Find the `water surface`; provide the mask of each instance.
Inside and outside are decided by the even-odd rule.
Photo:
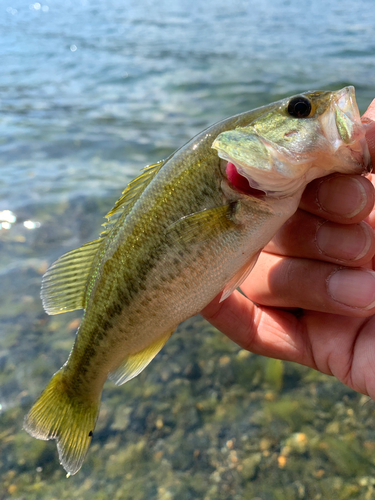
[[[122,387],[107,386],[97,433],[81,473],[67,481],[58,461],[54,443],[34,440],[21,430],[23,416],[52,374],[65,362],[74,338],[79,312],[48,318],[42,310],[39,294],[41,276],[49,264],[62,253],[96,237],[104,217],[129,180],[145,165],[165,157],[202,129],[220,119],[307,89],[335,89],[353,83],[362,112],[375,96],[375,13],[372,1],[221,1],[77,1],[30,3],[18,0],[0,0],[0,371],[0,450],[0,499],[81,498],[158,499],[228,499],[371,498],[374,485],[374,415],[372,403],[331,379],[301,367],[248,355],[197,317],[183,324],[151,366],[135,380]]]

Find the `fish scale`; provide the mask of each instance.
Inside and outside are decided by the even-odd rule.
[[[336,92],[307,92],[225,120],[200,133],[166,160],[147,167],[141,175],[131,183],[109,213],[100,238],[66,254],[56,261],[43,277],[42,296],[45,309],[51,315],[83,307],[85,311],[68,361],[54,376],[25,419],[24,428],[38,439],[56,439],[60,461],[69,474],[75,474],[80,469],[92,438],[99,409],[102,389],[107,377],[119,385],[138,375],[161,349],[180,322],[199,312],[220,292],[222,301],[233,292],[249,274],[260,252],[281,226],[297,209],[304,188],[310,180],[333,172],[360,173],[369,169],[369,156],[352,86]]]

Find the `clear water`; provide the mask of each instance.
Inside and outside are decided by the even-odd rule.
[[[73,0],[29,3],[19,0],[0,0],[0,366],[3,443],[0,464],[5,492],[0,498],[62,498],[61,484],[68,498],[72,498],[85,477],[88,482],[78,497],[105,498],[131,498],[241,498],[253,483],[252,495],[262,498],[315,498],[304,481],[290,492],[277,474],[283,472],[276,459],[267,470],[273,478],[270,492],[256,474],[243,478],[234,461],[219,465],[209,459],[194,470],[184,462],[191,450],[177,459],[170,453],[171,472],[166,480],[165,463],[146,459],[147,467],[135,472],[123,457],[128,444],[121,442],[125,427],[114,425],[119,400],[126,397],[135,414],[144,405],[150,385],[167,361],[185,382],[195,387],[197,383],[175,367],[177,350],[183,344],[182,364],[201,358],[203,370],[207,345],[200,340],[196,328],[207,328],[197,318],[181,328],[166,349],[164,362],[156,361],[132,388],[108,388],[107,415],[97,446],[98,457],[89,456],[79,479],[65,480],[57,461],[54,443],[36,444],[20,430],[23,414],[57,368],[64,362],[72,343],[78,314],[49,319],[44,315],[39,298],[40,277],[48,264],[65,251],[96,237],[104,216],[124,187],[142,166],[164,157],[204,127],[220,119],[307,89],[334,89],[353,83],[362,112],[375,96],[375,10],[372,1],[298,0],[218,1]],[[239,431],[237,427],[248,418],[249,408],[243,403],[237,420],[220,419],[217,442],[212,447],[217,450]],[[213,358],[219,360],[228,355],[234,364],[238,350],[208,328],[207,337]],[[348,477],[352,477],[360,496],[367,491],[355,474],[335,465],[331,471],[343,496]],[[313,384],[332,384],[332,394],[338,394],[327,407],[333,414],[343,392],[356,409],[357,396],[323,377]],[[218,387],[194,388],[186,408],[194,408],[213,391],[226,390],[219,377]],[[172,438],[147,434],[142,439],[150,457],[164,450],[162,442]],[[256,411],[266,411],[262,402],[267,391],[267,378],[260,368],[258,380],[247,382],[261,394]],[[286,398],[286,380],[313,377],[309,371],[298,375],[294,374],[272,389],[278,398]],[[187,425],[178,424],[180,434],[171,433],[177,450],[186,440]],[[307,455],[302,470],[291,474],[289,484],[294,484],[312,468]],[[115,465],[117,455],[124,461],[108,473],[105,464],[109,455]],[[174,376],[166,376],[160,392],[173,385]],[[125,437],[140,443],[141,430]],[[303,397],[292,384],[290,399]],[[196,430],[211,435],[200,419]],[[99,455],[115,444],[119,452]],[[172,394],[165,404],[167,413],[172,407]],[[372,461],[362,457],[370,474]],[[311,412],[311,429],[319,417]],[[155,395],[154,408],[164,400]],[[287,431],[302,431],[302,423]],[[217,377],[207,369],[207,380]],[[189,483],[186,470],[197,482]],[[199,347],[184,333],[188,331]],[[360,439],[372,442],[367,434]],[[239,383],[235,375],[231,387]],[[269,454],[277,453],[277,443]]]

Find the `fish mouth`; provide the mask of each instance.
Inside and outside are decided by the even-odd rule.
[[[258,117],[260,123],[252,122],[246,126],[224,131],[216,137],[212,145],[223,162],[221,170],[226,178],[227,185],[242,194],[264,200],[265,197],[282,198],[291,196],[303,189],[306,184],[317,178],[336,172],[352,174],[366,174],[372,170],[372,163],[365,136],[369,125],[362,122],[355,98],[355,87],[349,86],[334,92],[308,92],[316,106],[311,117],[302,117],[300,121],[291,123],[293,129],[288,131],[288,98],[279,102],[275,115],[279,121],[272,122],[268,115],[262,120]],[[270,125],[268,130],[266,118],[269,118]],[[278,138],[276,129],[280,130]]]
[[[332,100],[330,118],[328,121],[334,117],[336,127],[331,127],[331,134],[328,130],[328,125],[327,118],[323,117],[322,124],[326,137],[331,139],[332,144],[336,144],[338,148],[344,145],[350,152],[353,159],[358,165],[362,173],[371,173],[373,166],[365,135],[369,125],[361,121],[360,115],[355,96],[355,90],[353,86],[348,86],[332,94]],[[337,138],[332,137],[332,130],[336,130]]]
[[[234,163],[228,162],[226,166],[225,171],[228,182],[232,188],[248,196],[252,196],[261,199],[266,196],[266,192],[260,189],[255,188],[251,186],[248,178],[240,174]]]

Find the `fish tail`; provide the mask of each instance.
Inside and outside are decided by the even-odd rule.
[[[63,369],[54,375],[44,391],[26,416],[24,422],[24,429],[33,437],[43,440],[56,439],[60,462],[70,476],[77,473],[81,467],[90,444],[99,411],[100,399],[95,402],[78,400],[68,389],[68,385],[63,375]]]

